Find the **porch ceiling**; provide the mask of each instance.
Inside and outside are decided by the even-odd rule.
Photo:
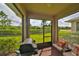
[[[15,4],[20,10],[24,14],[28,13],[29,18],[33,18],[33,19],[50,19],[53,18],[53,16],[56,16],[57,17],[57,19],[63,18],[63,17],[67,16],[79,11],[79,4],[63,3],[63,4],[62,3],[15,3]],[[10,8],[11,8],[11,7]],[[15,10],[14,10],[15,11]],[[15,13],[16,13],[16,12]]]

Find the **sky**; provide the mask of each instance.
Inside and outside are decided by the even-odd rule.
[[[21,22],[21,18],[16,15],[9,7],[2,3],[0,3],[0,11],[2,11],[6,14],[7,14],[9,19],[16,21],[12,23],[12,25],[17,26],[19,26]],[[73,18],[78,17],[79,17],[79,12],[78,12],[74,14],[63,18],[61,19],[59,19],[58,24],[58,25],[62,27],[67,27],[65,26],[71,27],[71,23],[65,22],[66,21]],[[40,26],[41,24],[41,20],[30,19],[32,20],[30,22],[32,26]],[[48,23],[50,23],[49,21]]]

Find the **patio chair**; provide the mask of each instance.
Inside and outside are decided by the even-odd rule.
[[[56,44],[53,44],[54,47],[57,52],[58,50],[57,54],[59,55],[63,55],[64,52],[70,52],[72,49],[67,45],[69,45],[67,41],[63,40],[59,40]]]
[[[24,44],[20,46],[19,50],[21,55],[24,56],[30,56],[34,54],[35,50],[31,44]]]

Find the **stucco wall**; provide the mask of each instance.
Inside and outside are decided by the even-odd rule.
[[[71,28],[72,32],[76,32],[79,31],[79,22],[77,22],[73,21],[75,22],[71,22]]]
[[[76,22],[76,31],[79,31],[79,22]]]
[[[76,32],[76,22],[71,22],[71,28],[72,32]]]

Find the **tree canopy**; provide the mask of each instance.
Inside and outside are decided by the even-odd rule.
[[[10,20],[6,14],[2,11],[0,11],[0,25],[5,26],[10,26],[12,21],[13,20]]]

